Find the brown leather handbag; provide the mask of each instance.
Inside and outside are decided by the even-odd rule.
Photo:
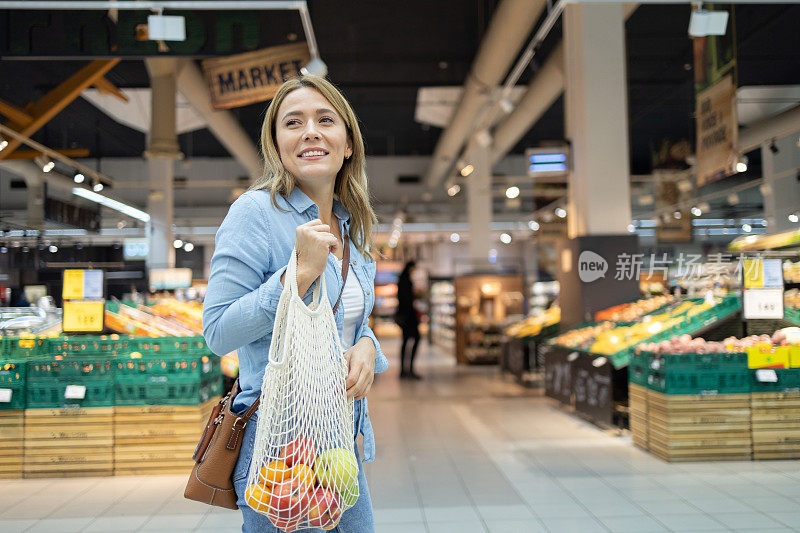
[[[239,457],[246,425],[258,408],[259,398],[241,415],[232,412],[230,408],[239,390],[237,379],[231,390],[213,409],[193,456],[195,463],[184,493],[185,498],[212,505],[237,510],[237,497],[232,480],[232,474]],[[343,238],[344,244],[342,270],[343,285],[333,309],[335,313],[341,300],[349,269],[349,239],[346,233]]]
[[[239,390],[237,379],[231,390],[213,409],[192,459],[196,462],[193,468],[184,493],[185,498],[235,510],[238,509],[237,499],[232,480],[232,473],[238,459],[246,425],[258,408],[259,398],[241,416],[229,410]]]

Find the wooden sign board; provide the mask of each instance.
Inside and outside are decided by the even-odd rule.
[[[307,44],[304,42],[274,47],[227,57],[209,59],[201,62],[211,94],[213,106],[217,109],[227,109],[269,100],[275,95],[279,87],[287,80],[300,75],[300,68],[311,60]]]
[[[697,159],[697,185],[701,186],[729,175],[737,157],[738,131],[735,89],[731,75],[727,75],[712,86],[698,93],[696,103]]]

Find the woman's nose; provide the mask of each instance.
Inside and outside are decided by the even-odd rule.
[[[310,123],[309,125],[304,132],[304,140],[314,139],[318,139],[319,137],[319,133],[313,123]]]

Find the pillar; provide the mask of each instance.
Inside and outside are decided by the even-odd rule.
[[[562,327],[570,327],[591,318],[597,310],[636,299],[639,294],[636,272],[623,271],[618,279],[617,272],[621,260],[638,252],[638,240],[626,230],[631,221],[626,62],[623,4],[597,5],[569,4],[564,11],[565,91],[566,136],[571,143],[571,161],[568,179],[568,239],[559,242],[557,264],[561,291]]]
[[[609,234],[625,234],[631,221],[626,63],[623,4],[601,5],[569,4],[564,12],[566,134],[571,143],[571,169],[568,179],[568,237],[573,238],[579,236]]]
[[[178,149],[175,109],[177,60],[173,58],[153,58],[145,60],[151,79],[151,126],[148,139],[148,148],[145,153],[149,182],[149,191],[147,203],[147,210],[151,217],[147,230],[149,249],[147,261],[147,268],[172,268],[175,264],[175,251],[172,244],[173,240],[172,230],[174,211],[173,186],[174,162],[183,156]]]
[[[468,162],[474,166],[473,172],[466,177],[468,219],[470,235],[469,246],[470,259],[472,267],[477,270],[486,269],[489,265],[488,257],[489,251],[492,246],[491,233],[492,211],[492,177],[489,147],[477,146],[468,155]]]
[[[764,201],[764,211],[767,222],[767,233],[778,233],[798,229],[798,224],[789,221],[787,216],[800,210],[800,183],[797,178],[797,173],[800,168],[800,150],[796,144],[797,134],[774,140],[774,147],[778,150],[775,154],[770,148],[771,142],[764,143],[761,148],[762,164],[762,171],[765,185],[762,189]]]

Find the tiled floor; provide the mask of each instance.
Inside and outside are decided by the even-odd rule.
[[[423,382],[398,382],[396,365],[377,379],[370,397],[370,411],[377,438],[378,460],[367,467],[378,533],[499,532],[675,532],[725,531],[770,533],[800,531],[800,461],[666,464],[633,447],[629,438],[605,432],[570,415],[536,392],[519,387],[492,367],[455,368],[450,359],[422,343],[419,356],[419,371],[425,375]],[[231,532],[240,530],[239,514],[182,499],[185,476],[162,476],[0,481],[0,532],[61,532],[184,531]],[[386,341],[383,346],[387,354],[396,351],[398,342]]]

